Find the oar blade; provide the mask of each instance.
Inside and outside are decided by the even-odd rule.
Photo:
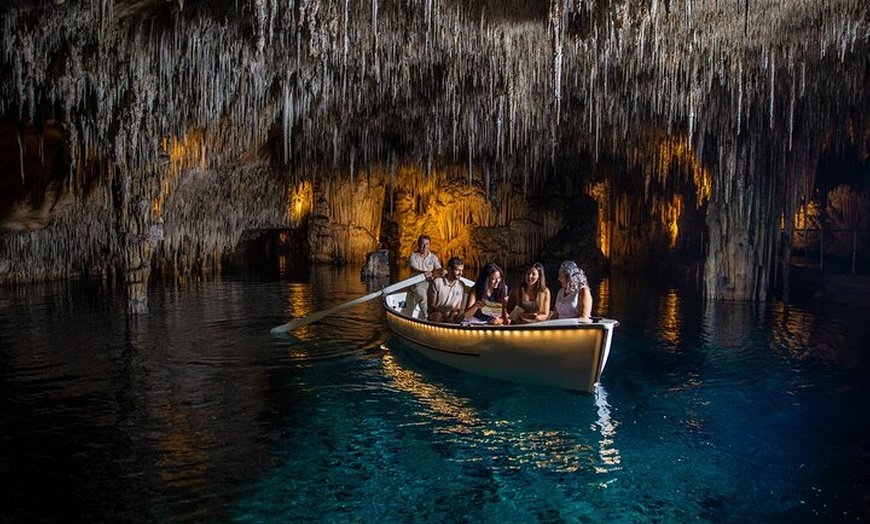
[[[279,334],[288,332],[317,321],[325,317],[330,312],[325,312],[322,314],[313,314],[302,318],[296,319],[277,327],[271,329],[271,334]]]
[[[425,280],[425,276],[420,274],[377,291],[324,311],[314,313],[302,318],[296,319],[271,329],[271,334],[279,334],[288,332],[303,326],[317,321],[331,314],[342,310],[368,301],[381,296],[387,294],[400,290]]]

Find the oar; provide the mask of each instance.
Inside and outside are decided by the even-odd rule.
[[[415,276],[388,286],[380,290],[358,298],[324,311],[317,312],[302,318],[295,319],[282,325],[272,328],[271,333],[276,334],[284,333],[305,325],[315,322],[329,315],[353,306],[358,305],[384,295],[392,293],[421,282],[425,280],[425,275],[421,273]]]

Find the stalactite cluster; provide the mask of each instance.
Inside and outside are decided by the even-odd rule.
[[[407,156],[505,160],[530,157],[530,166],[545,166],[554,141],[583,139],[586,147],[617,149],[630,142],[637,121],[651,122],[696,136],[698,121],[712,103],[724,106],[711,132],[723,137],[749,129],[753,104],[767,108],[757,129],[780,127],[791,134],[797,117],[801,126],[829,127],[831,115],[813,113],[828,90],[841,94],[843,106],[862,97],[863,71],[849,71],[867,43],[867,6],[859,1],[770,0],[756,4],[702,0],[680,4],[656,0],[646,3],[553,1],[548,18],[496,23],[483,14],[477,19],[459,2],[402,2],[378,7],[378,2],[343,0],[324,2],[262,0],[228,3],[218,12],[215,1],[180,4],[139,1],[66,2],[56,6],[18,0],[3,9],[2,57],[10,73],[3,85],[0,112],[27,119],[56,118],[69,123],[72,141],[87,151],[94,147],[131,171],[145,171],[159,154],[161,141],[200,127],[221,146],[207,149],[209,166],[221,165],[255,143],[263,143],[272,124],[281,124],[285,152],[301,163],[349,164],[383,160],[401,146]],[[727,97],[709,97],[718,84],[727,87]],[[824,71],[816,67],[820,60],[827,61]]]
[[[123,234],[145,235],[162,223],[162,248],[170,258],[204,250],[182,248],[189,241],[213,247],[241,233],[231,229],[250,226],[248,221],[231,219],[209,232],[174,221],[191,219],[177,192],[183,178],[197,173],[214,182],[195,201],[200,213],[223,213],[219,204],[207,212],[201,205],[205,195],[234,200],[223,188],[239,165],[267,156],[285,180],[245,178],[244,198],[273,193],[284,216],[261,220],[278,227],[289,223],[288,196],[299,183],[328,184],[357,183],[372,169],[386,170],[385,185],[397,183],[394,166],[415,165],[424,174],[413,200],[433,198],[425,183],[435,165],[465,166],[469,182],[475,183],[505,227],[520,215],[508,186],[539,193],[555,173],[597,185],[596,168],[576,163],[580,150],[593,162],[618,158],[647,164],[641,169],[626,168],[608,187],[602,231],[616,232],[623,218],[652,205],[662,212],[651,220],[671,229],[676,209],[688,207],[674,196],[633,198],[637,185],[679,186],[683,176],[656,152],[639,160],[636,153],[647,129],[658,129],[687,147],[699,201],[708,196],[721,218],[710,222],[711,235],[721,240],[708,257],[708,271],[724,271],[732,281],[743,276],[729,265],[768,265],[770,255],[746,258],[740,231],[761,211],[763,231],[747,241],[755,247],[769,240],[787,201],[777,188],[798,183],[789,170],[798,143],[813,155],[830,143],[864,137],[867,97],[868,4],[862,0],[766,0],[757,2],[633,0],[550,0],[548,9],[514,3],[433,0],[381,3],[377,0],[185,0],[102,0],[54,2],[13,0],[0,7],[0,117],[25,122],[55,122],[62,127],[69,155],[69,187],[86,184],[76,166],[93,157],[113,168],[98,175],[106,188],[121,179],[128,189],[119,203],[104,195],[114,217],[114,245]],[[437,225],[448,246],[461,235],[460,222],[471,220],[484,227],[498,221],[463,200],[444,211],[455,216]],[[21,239],[2,239],[5,260],[22,257]],[[195,142],[181,167],[172,148]],[[857,133],[843,131],[842,120],[857,111]],[[626,258],[625,242],[610,239],[607,250]],[[758,297],[767,276],[751,275],[752,296]],[[392,211],[404,204],[385,192],[382,209]],[[340,223],[349,223],[335,200],[328,211]],[[747,153],[748,144],[762,139],[768,151]],[[542,238],[558,226],[558,220],[543,219]],[[35,158],[22,158],[21,177]],[[709,275],[708,286],[718,287],[718,276]],[[179,207],[170,226],[169,207]],[[23,243],[39,243],[37,233]]]

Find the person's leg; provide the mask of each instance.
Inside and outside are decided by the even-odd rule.
[[[417,317],[424,320],[428,318],[428,299],[427,299],[429,283],[425,281],[415,285],[416,292],[418,303],[420,308]]]
[[[423,319],[427,319],[427,300],[428,282],[423,282],[415,285],[408,289],[406,301],[406,306],[403,310],[403,314]],[[416,315],[414,314],[415,310],[419,311]]]

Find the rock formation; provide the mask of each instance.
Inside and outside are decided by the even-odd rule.
[[[177,273],[214,271],[247,231],[304,228],[313,262],[359,262],[380,244],[405,257],[420,229],[427,230],[440,257],[461,253],[472,266],[492,257],[517,265],[561,248],[547,247],[591,196],[599,211],[586,236],[598,239],[589,260],[600,255],[618,264],[654,259],[703,235],[706,295],[714,299],[765,300],[776,263],[788,257],[793,220],[811,198],[819,159],[831,151],[854,150],[863,163],[868,147],[868,4],[863,0],[578,0],[522,1],[414,0],[384,3],[377,0],[9,0],[0,7],[0,154],[0,282],[122,273],[130,286],[131,311],[147,309],[143,291],[154,265]]]

